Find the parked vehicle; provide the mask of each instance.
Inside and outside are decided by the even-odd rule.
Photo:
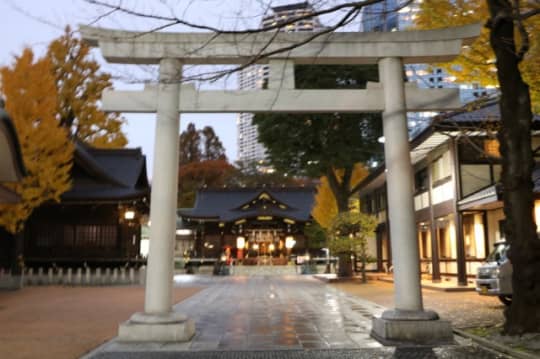
[[[509,245],[505,242],[496,242],[493,250],[486,259],[486,263],[479,267],[477,271],[476,286],[476,291],[481,295],[498,296],[499,300],[506,305],[510,305],[512,301],[512,265],[507,256]]]

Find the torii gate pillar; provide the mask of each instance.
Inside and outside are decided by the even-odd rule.
[[[181,313],[172,311],[172,297],[174,240],[176,228],[176,217],[178,176],[179,114],[180,84],[182,72],[180,60],[165,58],[160,60],[159,67],[159,78],[156,127],[152,184],[150,218],[151,222],[150,235],[150,247],[148,259],[144,312],[134,314],[129,320],[119,326],[119,340],[124,341],[155,341],[164,342],[187,341],[191,339],[195,333],[195,327],[194,322]]]
[[[392,252],[397,254],[393,257],[394,272],[395,309],[385,311],[380,318],[373,318],[372,336],[387,345],[405,341],[422,344],[452,342],[453,338],[450,322],[439,320],[437,313],[423,309],[420,280],[419,255],[416,233],[414,204],[412,194],[414,190],[413,175],[409,147],[406,112],[405,91],[403,76],[403,64],[400,58],[387,57],[378,61],[380,81],[383,85],[385,108],[383,112],[383,125],[385,160],[387,171],[387,193]]]

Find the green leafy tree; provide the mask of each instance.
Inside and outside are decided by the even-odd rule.
[[[179,157],[179,164],[182,165],[194,162],[199,162],[202,158],[201,143],[201,139],[200,132],[198,131],[193,123],[189,123],[185,131],[180,134]]]
[[[214,131],[212,127],[206,126],[201,130],[202,138],[202,144],[203,148],[202,153],[202,160],[226,160],[225,149],[221,141]]]
[[[382,158],[382,146],[377,140],[382,134],[382,123],[380,114],[303,114],[299,115],[277,114],[257,114],[252,121],[258,128],[259,139],[266,147],[270,163],[278,170],[295,176],[326,177],[337,203],[338,212],[347,212],[349,199],[357,190],[351,181],[356,163]],[[365,88],[367,81],[378,81],[377,67],[369,66],[305,66],[296,67],[297,88],[311,89],[332,88]],[[343,171],[340,179],[335,173],[338,169]]]
[[[351,256],[356,255],[362,260],[362,283],[367,282],[366,271],[367,264],[370,259],[368,252],[368,238],[374,235],[377,224],[377,219],[372,216],[358,212],[349,211],[338,214],[333,220],[329,230],[329,247],[332,252],[337,254],[339,259],[339,276],[347,277],[352,276],[352,263]]]
[[[316,222],[314,222],[309,224],[305,225],[304,230],[304,234],[307,238],[306,247],[310,249],[320,249],[325,246],[327,241],[327,237],[325,229]]]
[[[124,121],[118,113],[106,113],[100,110],[98,106],[104,90],[112,88],[111,75],[100,71],[100,65],[90,57],[90,47],[84,43],[81,39],[74,37],[70,28],[66,27],[64,34],[49,45],[45,56],[51,64],[51,70],[55,80],[57,99],[56,116],[61,126],[67,129],[71,136],[93,146],[103,148],[113,148],[124,147],[127,143],[127,139],[121,128]]]
[[[267,163],[261,163],[257,161],[251,161],[247,162],[243,161],[238,161],[234,164],[238,170],[234,176],[230,178],[229,185],[247,187],[255,187],[264,185],[271,186],[291,186],[308,185],[312,184],[311,179],[292,176],[285,172],[273,168]]]

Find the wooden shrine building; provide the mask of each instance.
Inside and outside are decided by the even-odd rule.
[[[16,192],[9,188],[6,184],[12,184],[21,181],[26,174],[26,170],[23,162],[21,150],[17,135],[12,121],[4,109],[2,100],[0,98],[0,204],[12,204],[20,202],[21,198]],[[5,231],[0,226],[0,268],[9,271],[17,270],[16,252],[18,252],[17,243],[13,238],[2,238]]]
[[[53,264],[60,266],[78,266],[85,263],[90,266],[117,266],[142,262],[139,253],[141,230],[141,216],[147,215],[149,210],[149,186],[146,169],[146,160],[140,149],[96,149],[78,142],[75,149],[72,171],[72,188],[61,196],[61,202],[42,205],[34,211],[26,223],[24,235],[24,257],[27,266],[49,266]]]
[[[290,254],[304,254],[308,246],[304,234],[304,227],[312,223],[311,211],[314,204],[315,187],[259,187],[257,188],[236,188],[202,189],[197,192],[196,202],[193,209],[182,209],[178,211],[184,228],[191,230],[192,246],[190,256],[204,258],[218,258],[225,252],[247,264],[255,264],[256,258],[273,258],[273,264],[285,263]]]

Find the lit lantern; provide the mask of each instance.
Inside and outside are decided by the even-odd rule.
[[[236,240],[237,252],[237,259],[243,259],[243,252],[244,248],[247,244],[246,240],[245,242],[245,237],[241,236],[238,236]]]
[[[129,220],[133,220],[135,217],[135,212],[132,210],[127,210],[124,214],[124,219]]]
[[[244,248],[245,246],[245,237],[241,236],[238,236],[236,240],[236,244],[237,248]]]
[[[273,243],[272,242],[269,246],[269,251],[272,252],[275,250],[275,247]]]
[[[296,243],[293,236],[287,236],[285,239],[285,247],[290,250],[291,249],[293,248]]]

